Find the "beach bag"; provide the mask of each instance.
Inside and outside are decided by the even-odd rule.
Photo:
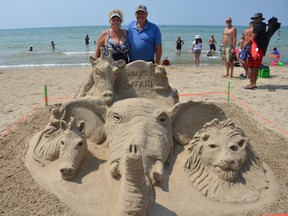
[[[257,60],[261,58],[261,55],[259,53],[259,49],[257,45],[257,42],[253,39],[251,39],[252,41],[250,52],[251,56],[253,60]]]
[[[229,61],[231,62],[233,62],[237,61],[237,57],[235,52],[232,46],[230,46],[229,51]]]
[[[269,44],[271,38],[278,29],[280,29],[281,23],[278,22],[278,18],[274,17],[273,17],[268,20],[268,30],[266,32],[265,45],[263,49],[264,55],[266,54],[267,48]]]
[[[240,56],[243,61],[246,61],[247,58],[250,54],[250,46],[246,46],[244,50],[242,50]]]

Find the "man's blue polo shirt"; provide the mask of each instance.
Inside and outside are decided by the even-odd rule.
[[[130,49],[129,54],[130,61],[141,60],[147,61],[152,60],[154,60],[155,50],[156,52],[155,46],[158,45],[162,45],[162,36],[159,27],[153,23],[152,23],[148,21],[147,22],[143,29],[139,32],[137,28],[137,23],[138,22],[134,21],[129,24],[127,28],[128,32],[128,37],[130,45]]]

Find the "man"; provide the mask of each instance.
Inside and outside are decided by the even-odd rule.
[[[245,71],[245,76],[243,75],[242,77],[247,77],[248,75],[248,67],[246,65],[247,53],[249,49],[249,53],[250,52],[250,48],[249,47],[246,47],[246,50],[244,48],[244,44],[248,42],[252,36],[253,31],[254,27],[254,23],[252,20],[249,24],[249,28],[243,31],[241,39],[238,44],[241,50],[241,53],[239,53],[239,61],[240,61]],[[240,57],[241,55],[243,58]],[[248,50],[247,49],[248,48]]]
[[[223,48],[222,56],[224,61],[225,61],[226,71],[226,75],[225,73],[224,77],[233,77],[233,72],[234,68],[233,61],[230,57],[233,53],[235,53],[236,42],[237,32],[236,28],[232,26],[232,18],[230,17],[229,16],[226,20],[226,28],[224,29],[222,42]]]
[[[127,28],[128,32],[128,37],[130,44],[130,49],[129,54],[130,62],[137,60],[140,60],[156,62],[159,66],[161,60],[162,52],[162,36],[159,28],[156,24],[152,23],[147,20],[148,14],[147,9],[145,5],[140,5],[136,8],[135,15],[137,21],[133,21],[129,24]]]
[[[89,45],[89,41],[90,39],[88,33],[85,38],[85,44],[88,45]]]
[[[244,44],[244,48],[251,45],[253,40],[257,43],[258,51],[258,56],[257,58],[253,58],[252,52],[253,52],[251,49],[251,55],[247,57],[246,64],[247,68],[248,66],[248,73],[250,81],[249,85],[246,86],[245,89],[256,89],[257,87],[256,82],[258,74],[258,68],[261,64],[263,59],[265,46],[266,30],[266,24],[262,21],[266,18],[263,18],[263,14],[261,13],[255,13],[255,15],[250,19],[252,19],[254,23],[254,27],[252,32],[252,36],[247,40],[245,40]]]
[[[216,47],[215,44],[217,43],[214,37],[214,35],[211,35],[208,41],[208,42],[210,49],[211,52],[216,51]]]

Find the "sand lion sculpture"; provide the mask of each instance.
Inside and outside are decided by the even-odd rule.
[[[148,62],[138,61],[127,64],[123,60],[115,61],[110,57],[102,55],[98,60],[91,57],[92,71],[74,99],[52,105],[50,109],[51,116],[47,126],[30,140],[29,147],[26,158],[26,164],[37,182],[51,192],[56,194],[73,209],[81,215],[194,215],[192,214],[207,215],[227,214],[238,212],[246,205],[251,209],[259,207],[266,202],[265,196],[275,190],[272,171],[260,160],[245,133],[226,117],[224,112],[215,104],[191,101],[179,102],[177,90],[170,87],[165,67]],[[180,201],[183,205],[174,205]]]

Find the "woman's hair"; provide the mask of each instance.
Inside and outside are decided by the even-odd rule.
[[[198,43],[202,43],[202,39],[200,37],[199,39],[195,39],[195,43],[198,44]]]
[[[109,17],[109,22],[112,17],[110,17],[114,14],[116,14],[120,16],[122,23],[123,21],[123,14],[121,10],[116,9],[111,11],[110,10]]]

